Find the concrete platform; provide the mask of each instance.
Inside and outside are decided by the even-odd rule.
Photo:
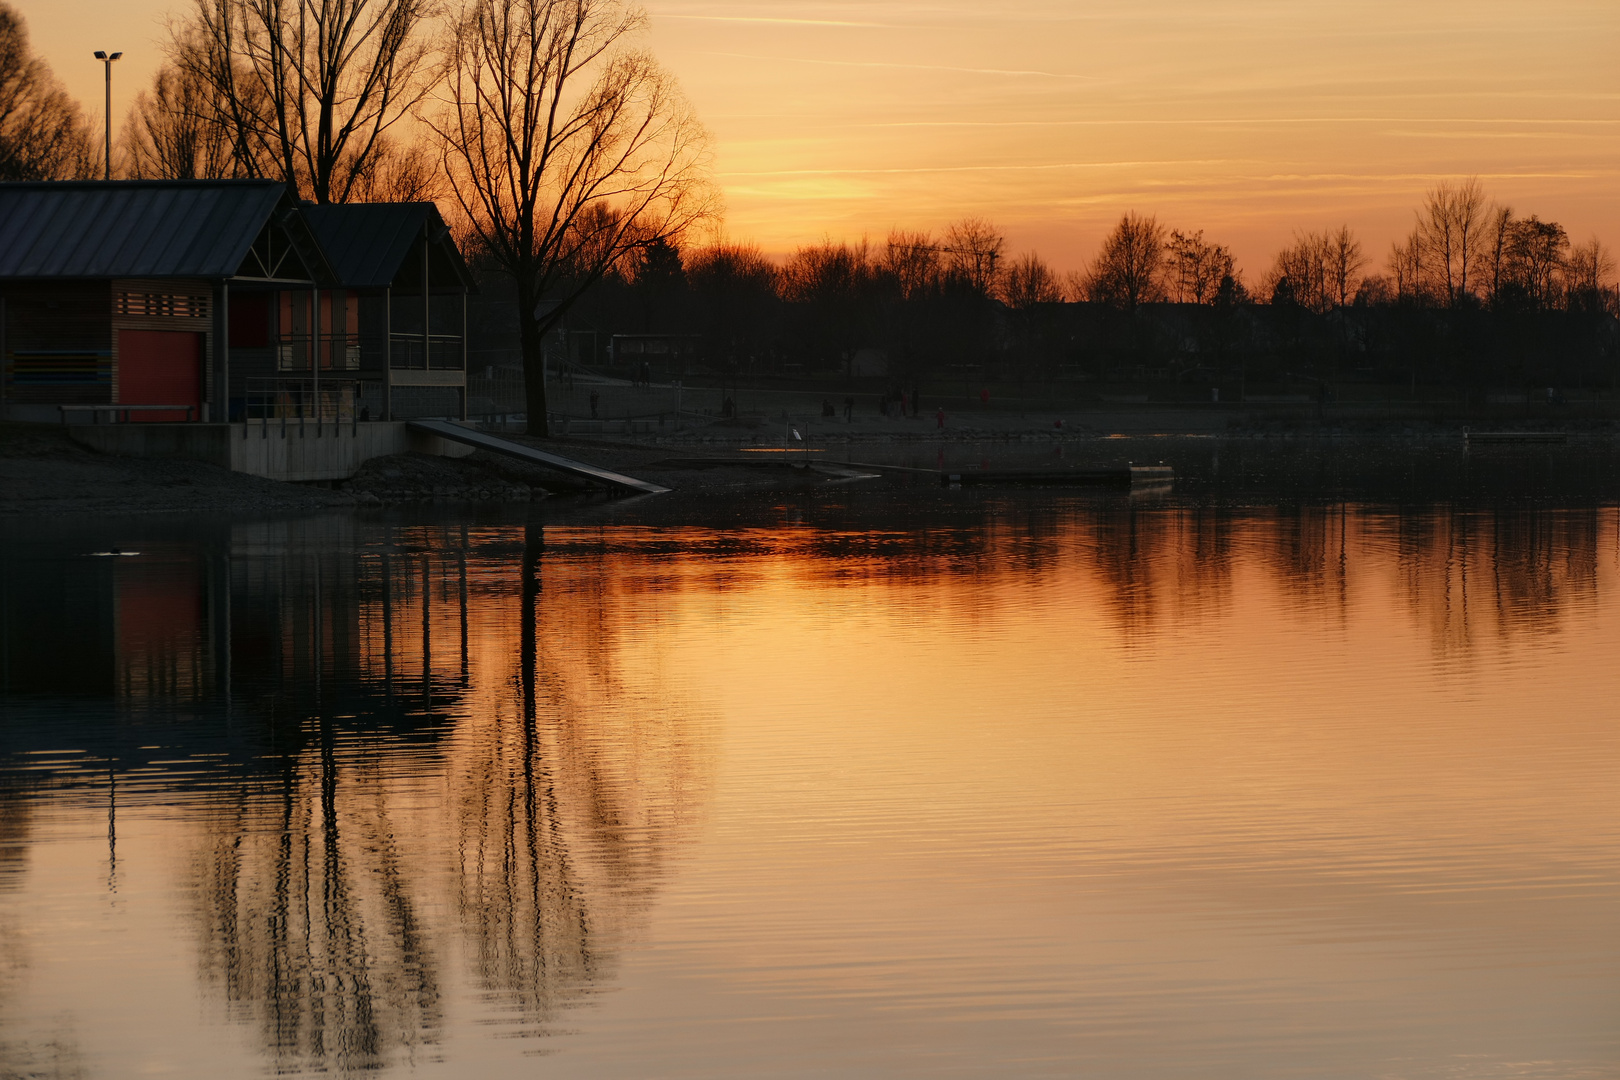
[[[325,422],[275,419],[226,424],[188,423],[73,424],[65,428],[73,439],[100,452],[129,457],[194,460],[269,479],[293,482],[342,480],[353,476],[364,462],[377,457],[413,452],[456,458],[472,454],[473,448],[413,429],[407,421]]]

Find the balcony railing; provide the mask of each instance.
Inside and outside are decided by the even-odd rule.
[[[276,370],[284,372],[308,372],[312,370],[311,361],[312,348],[322,371],[353,371],[361,368],[361,350],[359,337],[355,335],[322,335],[312,340],[311,335],[283,335],[275,341]]]
[[[421,334],[396,334],[391,335],[389,354],[391,367],[395,370],[462,370],[464,365],[462,336],[431,334],[425,342]]]
[[[381,420],[383,413],[383,385],[377,381],[322,377],[319,381],[309,378],[248,378],[245,387],[245,417],[250,420],[305,420],[325,422],[348,422],[361,419]]]

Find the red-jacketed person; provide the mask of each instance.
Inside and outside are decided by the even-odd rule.
[[[936,416],[937,422],[937,426],[941,429],[945,427],[945,422],[946,418],[944,408],[940,407],[937,412]]]

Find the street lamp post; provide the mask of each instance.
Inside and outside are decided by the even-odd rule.
[[[109,53],[97,50],[93,56],[104,63],[105,71],[105,179],[110,180],[111,156],[111,64],[122,56],[121,52]]]

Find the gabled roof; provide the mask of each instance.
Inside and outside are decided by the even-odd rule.
[[[273,180],[208,180],[200,181],[79,181],[0,183],[0,278],[58,278],[179,277],[228,278],[237,272],[253,242],[288,197],[285,186]]]
[[[471,285],[470,276],[435,205],[430,202],[306,206],[301,212],[343,286],[354,288],[381,288],[393,284],[404,268],[405,260],[425,232],[449,260],[462,285]]]

